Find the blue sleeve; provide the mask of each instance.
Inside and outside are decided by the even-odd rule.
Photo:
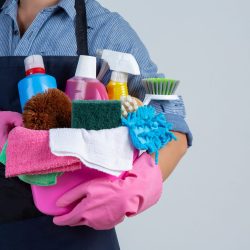
[[[114,13],[112,20],[112,23],[110,20],[111,27],[108,41],[107,45],[107,49],[130,53],[134,55],[140,67],[141,75],[139,76],[130,76],[128,84],[129,94],[143,100],[145,96],[145,89],[141,83],[141,79],[145,78],[162,77],[165,75],[157,73],[158,69],[157,67],[150,58],[149,54],[145,46],[136,33],[126,21],[118,14]],[[156,108],[156,112],[161,112],[165,114],[167,121],[173,124],[173,131],[180,132],[186,134],[188,143],[188,147],[192,145],[192,135],[190,130],[185,120],[186,115],[184,103],[182,98],[180,95],[180,99],[176,101],[153,101],[149,104]],[[104,83],[107,83],[108,79],[110,79],[110,72],[104,77]]]

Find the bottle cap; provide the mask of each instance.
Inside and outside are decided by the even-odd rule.
[[[96,79],[96,57],[89,56],[85,56],[81,55],[79,58],[79,59],[75,75],[77,77],[81,77],[85,78]]]
[[[33,55],[26,57],[24,61],[25,67],[26,75],[37,73],[45,73],[45,68],[42,56],[40,55]]]
[[[128,73],[120,72],[113,71],[111,75],[111,80],[115,82],[123,83],[127,83],[128,81]]]

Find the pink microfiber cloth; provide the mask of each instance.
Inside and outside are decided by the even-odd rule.
[[[68,172],[77,170],[81,168],[81,162],[77,159],[73,157],[58,157],[52,154],[49,145],[49,131],[43,130],[32,130],[21,127],[17,127],[11,131],[8,138],[7,157],[5,176],[7,177],[14,177],[20,175],[36,175],[53,173],[62,172]]]

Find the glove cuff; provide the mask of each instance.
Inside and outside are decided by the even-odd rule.
[[[158,202],[161,196],[163,188],[163,181],[161,171],[159,166],[155,164],[155,162],[151,156],[151,155],[144,153],[134,162],[134,167],[132,171],[129,171],[129,174],[127,178],[130,178],[130,180],[125,180],[128,181],[134,182],[133,185],[134,195],[127,198],[129,203],[131,204],[126,207],[135,207],[134,211],[127,211],[126,214],[128,217],[133,216],[142,212],[154,205]],[[130,205],[135,204],[136,199],[137,207]]]

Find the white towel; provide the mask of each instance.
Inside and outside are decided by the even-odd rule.
[[[50,137],[50,148],[52,153],[57,156],[72,156],[77,158],[88,167],[110,174],[117,176],[119,176],[122,172],[127,171],[132,169],[134,149],[130,140],[129,132],[127,127],[117,127],[119,128],[101,130],[95,131],[96,130],[74,129],[52,129],[49,131]]]

